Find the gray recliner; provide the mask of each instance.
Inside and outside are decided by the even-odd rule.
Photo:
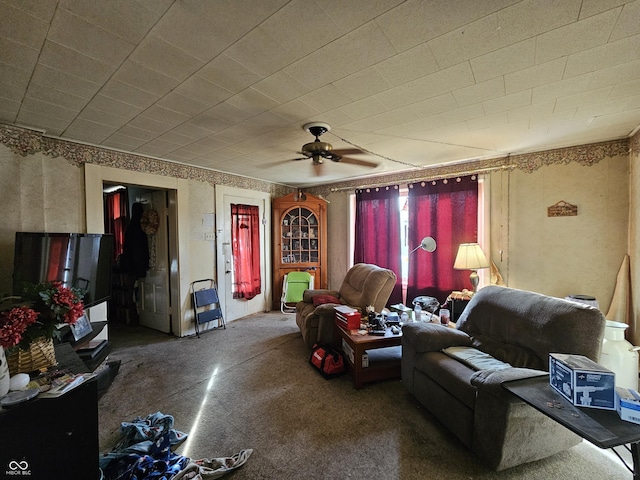
[[[547,457],[578,444],[581,438],[519,399],[501,386],[504,381],[547,375],[549,353],[566,353],[583,355],[597,362],[600,353],[605,323],[604,315],[596,308],[531,292],[496,286],[488,286],[478,291],[466,307],[454,329],[434,324],[414,323],[403,326],[401,371],[403,383],[422,405],[491,468],[500,470]],[[475,356],[490,364],[480,367],[459,357],[459,350]]]
[[[359,263],[349,269],[339,290],[320,289],[306,290],[303,295],[303,300],[296,305],[296,322],[301,331],[304,342],[310,349],[315,343],[334,344],[335,305],[345,304],[358,309],[363,313],[368,305],[372,305],[376,312],[380,312],[386,305],[396,283],[397,277],[393,271],[371,264]],[[340,303],[325,303],[314,306],[314,296],[334,296]]]

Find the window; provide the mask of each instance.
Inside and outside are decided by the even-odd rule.
[[[400,260],[400,264],[397,270],[393,268],[400,280],[403,303],[411,303],[412,299],[419,295],[431,295],[443,302],[451,291],[471,288],[468,280],[469,272],[452,270],[459,243],[478,241],[481,245],[487,243],[485,223],[488,219],[484,198],[487,185],[475,175],[456,179],[422,182],[398,188],[398,195]],[[430,253],[420,250],[410,253],[426,235],[434,237],[437,243],[436,252]],[[356,195],[352,195],[352,214],[351,251],[356,251]],[[414,198],[410,201],[409,186]],[[479,271],[482,283],[484,271]],[[351,264],[358,262],[355,256]],[[388,235],[392,231],[384,230]],[[390,299],[390,304],[397,303]]]
[[[355,242],[354,263],[370,263],[394,271],[397,276],[397,281],[389,299],[389,303],[393,304],[402,302],[402,288],[400,270],[400,222],[399,201],[399,186],[392,186],[383,188],[361,189],[356,191]]]
[[[232,236],[233,276],[233,298],[244,298],[248,300],[253,298],[261,292],[260,258],[259,217],[259,210],[257,205],[241,205],[231,204]]]

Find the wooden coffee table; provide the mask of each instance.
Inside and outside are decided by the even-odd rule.
[[[356,389],[362,388],[363,384],[369,382],[392,378],[399,378],[401,374],[400,365],[400,359],[383,360],[372,363],[367,367],[363,367],[362,356],[365,351],[369,351],[375,349],[400,346],[402,334],[393,334],[388,327],[384,336],[367,334],[363,335],[357,333],[353,334],[336,324],[335,331],[340,340],[340,344],[344,346],[343,351],[346,360]]]

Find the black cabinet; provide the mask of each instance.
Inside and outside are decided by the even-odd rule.
[[[93,379],[56,398],[38,398],[0,410],[0,478],[10,478],[23,477],[41,480],[100,479],[98,463],[99,455],[98,432],[97,382]]]
[[[456,323],[462,313],[469,302],[469,300],[463,299],[457,299],[449,297],[447,305],[451,313],[451,322]]]

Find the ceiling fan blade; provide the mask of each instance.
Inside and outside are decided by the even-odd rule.
[[[369,161],[365,160],[357,159],[346,157],[344,157],[340,160],[335,160],[345,163],[373,168],[378,166],[379,164],[376,162]]]
[[[292,158],[266,163],[263,165],[266,167],[275,167],[281,165],[290,163],[292,161],[308,160],[311,158],[305,157],[301,157],[297,158]]]
[[[292,160],[290,159],[286,159],[284,160],[280,160],[272,162],[265,163],[264,166],[265,167],[269,168],[270,167],[275,167],[283,164],[288,163]]]
[[[368,153],[360,149],[354,148],[350,148],[346,149],[333,149],[332,152],[340,156],[344,156],[362,154],[366,154]]]

